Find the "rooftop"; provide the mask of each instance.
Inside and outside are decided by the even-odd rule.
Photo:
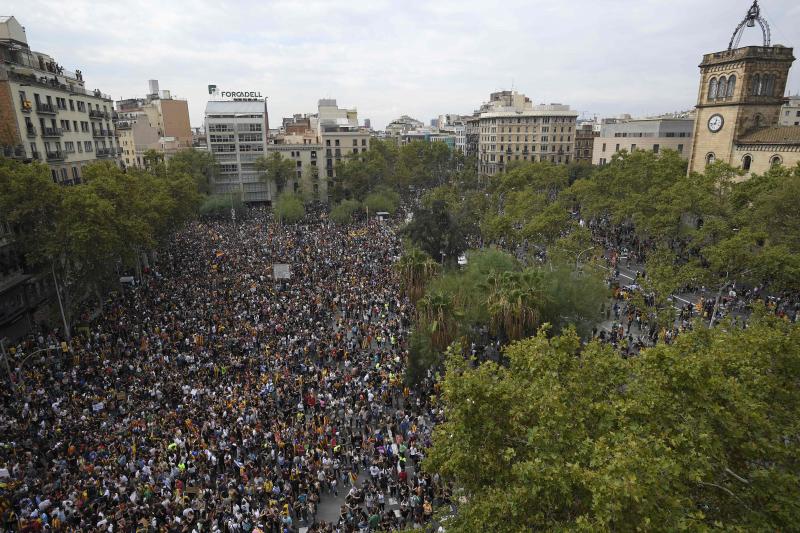
[[[250,114],[266,112],[266,103],[263,101],[208,101],[205,111],[206,114],[235,113]]]
[[[800,126],[781,126],[777,127],[769,127],[760,129],[745,135],[741,137],[737,140],[737,144],[777,144],[800,145]]]

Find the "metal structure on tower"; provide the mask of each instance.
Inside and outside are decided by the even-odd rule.
[[[739,24],[735,30],[730,41],[728,49],[729,51],[739,46],[739,43],[744,32],[745,27],[754,27],[757,21],[761,28],[763,37],[763,46],[767,47],[770,46],[770,29],[766,20],[761,17],[760,10],[758,4],[758,0],[754,0],[745,17]]]

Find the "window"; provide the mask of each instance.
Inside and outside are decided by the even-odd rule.
[[[752,157],[748,154],[743,157],[742,162],[742,166],[743,170],[748,171],[750,170],[752,159]]]
[[[782,164],[782,160],[780,156],[776,155],[775,155],[771,157],[770,162],[770,166],[773,167],[777,166]]]
[[[654,154],[658,154],[660,149],[660,145],[658,144],[654,144],[653,147],[653,152]]]
[[[357,139],[353,139],[353,146],[358,146],[358,141]]]
[[[606,143],[603,143],[602,146],[602,152],[605,152],[606,150]]]
[[[759,74],[755,74],[752,79],[752,82],[750,92],[751,95],[758,95],[760,91],[760,76]]]
[[[728,84],[726,96],[728,97],[732,97],[734,93],[736,82],[736,77],[735,75],[731,75],[728,79]]]
[[[361,146],[366,146],[366,139],[361,139]],[[800,116],[800,113],[798,113],[798,116]]]
[[[717,95],[717,78],[713,77],[709,82],[708,95],[708,99],[715,99]]]
[[[331,144],[330,139],[327,139],[326,142],[326,146],[331,146]]]
[[[717,92],[717,98],[724,98],[727,93],[727,79],[723,76],[719,78]]]
[[[637,144],[636,146],[636,144],[632,144],[631,147],[631,152],[634,152],[636,149]]]
[[[707,165],[714,163],[715,159],[715,154],[712,152],[711,152],[707,154],[705,159]]]
[[[73,166],[72,169],[72,173],[74,181],[79,179],[79,172],[77,167]]]
[[[70,111],[75,111],[74,101],[71,99],[70,98],[69,103]],[[73,167],[73,170],[75,170],[75,167]],[[77,177],[76,175],[75,177]]]
[[[620,148],[620,144],[616,144],[616,146],[615,151],[618,152],[619,152]]]
[[[683,144],[678,144],[677,146],[677,150],[679,154],[682,154],[684,146]]]
[[[767,96],[772,96],[774,91],[774,87],[775,77],[774,75],[765,75],[762,81],[763,89],[762,95]]]
[[[335,146],[340,146],[340,141],[339,139],[335,139]]]

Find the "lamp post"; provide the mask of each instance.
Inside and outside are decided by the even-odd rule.
[[[576,272],[578,271],[579,267],[579,261],[581,256],[586,252],[594,249],[594,245],[578,253],[576,257],[576,269],[575,267]]]

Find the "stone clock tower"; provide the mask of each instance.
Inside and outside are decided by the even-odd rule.
[[[704,167],[711,161],[722,161],[738,167],[743,163],[737,159],[735,147],[738,139],[760,129],[777,125],[781,106],[785,102],[784,94],[789,70],[794,60],[792,49],[778,45],[771,46],[769,27],[761,16],[758,4],[755,0],[744,19],[735,30],[727,51],[705,54],[700,65],[701,77],[697,103],[689,171],[703,172]],[[762,28],[763,46],[749,46],[737,48],[745,27],[754,27],[756,23]]]

